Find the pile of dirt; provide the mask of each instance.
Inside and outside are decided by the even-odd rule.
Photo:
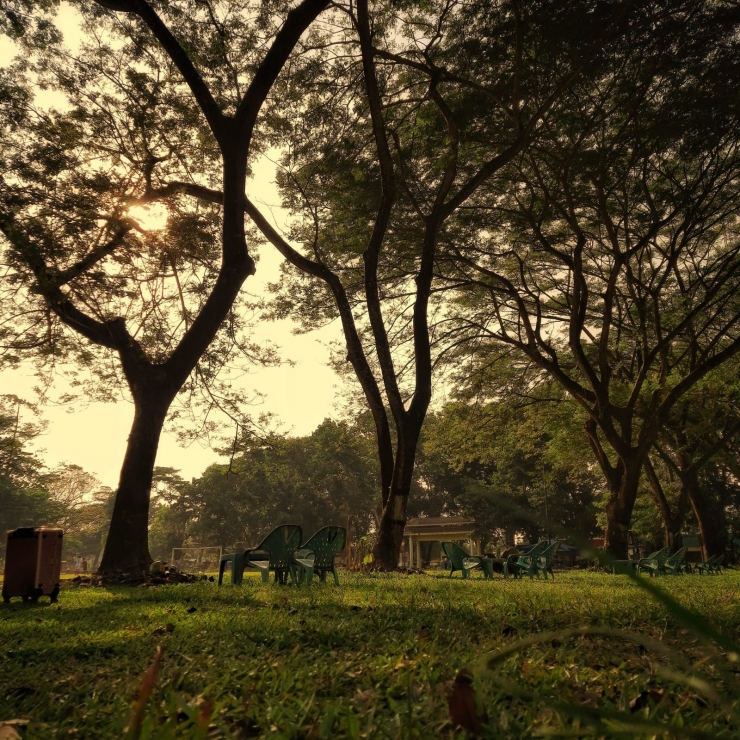
[[[214,577],[203,574],[193,574],[180,571],[175,568],[165,567],[154,572],[142,573],[132,573],[79,575],[69,580],[65,580],[62,585],[66,587],[93,587],[117,585],[149,587],[153,586],[203,582],[204,581],[214,582]]]
[[[214,582],[214,577],[203,574],[191,574],[180,571],[174,568],[165,568],[158,572],[148,574],[147,580],[140,584],[145,587],[159,585],[183,583],[193,583],[205,581]]]

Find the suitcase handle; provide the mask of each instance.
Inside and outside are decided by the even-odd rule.
[[[9,536],[15,538],[31,538],[35,536],[35,527],[21,527],[9,532]]]

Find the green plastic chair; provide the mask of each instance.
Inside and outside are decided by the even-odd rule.
[[[679,549],[676,553],[666,558],[663,564],[663,572],[667,574],[671,574],[675,575],[683,573],[690,572],[690,566],[685,563],[685,555],[687,551],[687,547],[684,547]]]
[[[696,565],[696,569],[700,575],[703,575],[705,571],[709,574],[721,574],[721,566],[724,556],[720,554],[709,557],[705,562]]]
[[[670,548],[666,547],[651,554],[646,557],[639,560],[637,567],[637,573],[641,574],[643,570],[649,572],[652,576],[665,572],[664,567],[665,560],[669,557]]]
[[[315,571],[318,575],[320,580],[325,583],[327,573],[333,573],[336,586],[340,584],[334,563],[336,554],[344,549],[346,541],[346,528],[338,526],[327,526],[316,532],[294,555],[294,567],[298,572],[297,580],[299,584],[305,580],[307,585],[311,584]]]
[[[535,563],[536,574],[542,573],[546,581],[548,572],[554,581],[554,574],[552,568],[552,560],[559,549],[560,543],[556,541],[544,549]]]
[[[257,547],[246,550],[242,553],[235,553],[223,555],[220,562],[218,586],[222,584],[224,571],[227,563],[231,562],[232,585],[241,585],[245,567],[257,567],[261,572],[263,583],[267,583],[269,579],[269,572],[274,571],[276,583],[287,583],[288,573],[295,584],[296,578],[292,567],[294,554],[299,547],[302,539],[302,531],[299,525],[280,525],[268,534]]]
[[[456,570],[460,570],[464,579],[468,579],[470,571],[476,568],[480,568],[483,572],[485,578],[492,578],[493,572],[493,565],[490,559],[480,556],[470,556],[463,547],[454,542],[442,542],[442,548],[450,564],[450,578]]]
[[[548,541],[542,541],[538,543],[525,554],[515,554],[508,556],[507,561],[506,568],[504,572],[505,576],[511,573],[516,578],[521,578],[525,574],[533,578],[535,574],[539,575],[537,565],[542,554],[548,546]]]

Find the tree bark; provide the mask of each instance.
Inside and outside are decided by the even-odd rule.
[[[621,473],[617,480],[619,484],[613,488],[606,506],[607,524],[605,534],[605,548],[612,557],[619,559],[626,559],[628,555],[628,534],[634,505],[637,495],[642,465],[642,459],[628,459],[619,466]]]
[[[149,551],[149,501],[152,484],[152,479],[159,441],[170,400],[155,399],[150,396],[135,401],[134,419],[129,436],[115,500],[108,536],[98,572],[105,576],[128,574],[137,577],[145,576],[152,561]]]
[[[408,500],[410,493],[421,426],[420,424],[408,423],[398,431],[398,436],[393,479],[388,499],[382,511],[377,539],[374,549],[374,559],[376,567],[385,570],[397,569],[406,521]]]
[[[129,574],[135,577],[144,577],[152,561],[148,543],[150,493],[159,440],[172,395],[154,386],[136,397],[134,418],[122,467],[108,535],[98,573],[107,576]]]
[[[714,555],[724,554],[728,544],[728,530],[726,518],[722,503],[718,497],[710,495],[702,491],[695,471],[691,470],[681,474],[682,485],[686,488],[691,505],[697,520],[702,540],[702,552],[705,560]]]
[[[406,512],[410,486],[403,488],[392,488],[388,501],[382,512],[378,534],[378,538],[374,550],[374,560],[376,567],[386,570],[392,570],[397,569],[406,521]]]
[[[686,489],[682,485],[682,490],[676,511],[672,511],[660,481],[649,457],[645,459],[644,468],[656,504],[662,518],[665,538],[664,547],[676,548],[685,519],[687,494]]]

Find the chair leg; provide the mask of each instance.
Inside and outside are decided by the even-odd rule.
[[[338,574],[335,568],[332,568],[332,572],[334,577],[335,583],[335,585],[339,586],[340,585],[339,582]]]
[[[219,573],[218,586],[220,587],[222,584],[226,563],[230,561],[225,559],[221,559],[219,569]]]
[[[233,573],[232,577],[234,580],[234,584],[241,586],[243,583],[243,574],[245,569],[246,563],[243,554],[238,554],[235,558],[233,566]]]

